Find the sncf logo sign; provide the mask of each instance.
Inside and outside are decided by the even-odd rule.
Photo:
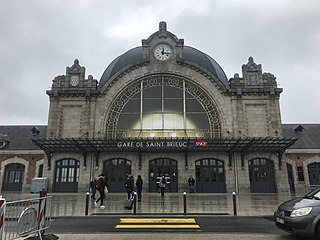
[[[208,142],[204,140],[196,140],[195,142],[195,146],[200,147],[204,147],[208,146]]]

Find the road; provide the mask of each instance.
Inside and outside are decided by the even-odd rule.
[[[276,228],[271,217],[250,217],[228,216],[200,216],[184,218],[182,217],[159,217],[155,218],[138,216],[134,218],[115,216],[89,216],[85,217],[60,217],[53,219],[50,229],[45,232],[49,235],[53,234],[63,240],[92,240],[96,239],[103,240],[123,240],[128,239],[132,240],[136,239],[155,240],[196,240],[219,239],[223,240],[232,239],[249,240],[253,239],[264,240],[292,240],[309,239],[301,236],[293,236],[282,231]]]

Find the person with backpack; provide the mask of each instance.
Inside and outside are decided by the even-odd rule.
[[[159,187],[160,187],[161,197],[164,197],[164,193],[166,186],[167,182],[165,176],[163,175],[160,180]]]
[[[127,192],[127,196],[128,200],[132,198],[133,197],[132,194],[134,190],[134,179],[132,174],[128,174],[125,182],[125,188]]]
[[[103,173],[99,175],[96,180],[95,183],[96,190],[99,192],[100,196],[94,203],[96,207],[98,203],[100,200],[100,208],[103,209],[105,208],[104,202],[105,196],[105,192],[104,190],[107,185],[106,181],[105,180],[105,175]]]

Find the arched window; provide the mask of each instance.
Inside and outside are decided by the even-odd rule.
[[[249,163],[249,176],[251,192],[254,193],[275,193],[276,191],[276,187],[274,171],[274,165],[273,161],[267,159],[261,158],[255,158],[257,159],[250,160]]]
[[[110,192],[124,192],[125,188],[126,173],[131,173],[132,162],[129,160],[121,158],[116,158],[104,161],[103,170],[103,172],[106,177],[107,183],[108,183]]]
[[[225,175],[224,162],[216,159],[207,158],[209,159],[203,159],[196,161],[196,191],[199,192],[225,192],[226,190]]]
[[[148,77],[127,87],[114,102],[107,118],[106,133],[107,137],[123,137],[127,138],[140,137],[214,137],[220,136],[221,127],[219,114],[213,102],[208,95],[199,87],[184,79],[170,76]]]
[[[68,158],[57,161],[56,165],[55,174],[54,188],[54,192],[76,192],[78,191],[79,171],[80,161],[75,159],[69,158]]]
[[[313,163],[312,163],[308,165],[308,169],[309,181],[310,185],[320,185],[320,163],[316,162],[315,162]]]
[[[21,191],[22,189],[23,180],[24,176],[25,166],[22,164],[16,163],[12,163],[7,165],[6,164],[4,178],[2,189],[2,191]]]
[[[160,180],[162,176],[166,176],[165,177],[167,181],[167,191],[172,192],[177,192],[178,190],[178,168],[177,161],[172,159],[166,158],[159,158],[149,161],[149,190],[150,192],[154,192],[159,191],[159,186]]]

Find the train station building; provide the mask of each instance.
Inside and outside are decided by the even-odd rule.
[[[278,87],[276,77],[270,73],[263,72],[261,64],[257,64],[251,56],[242,66],[242,72],[228,79],[222,68],[212,57],[196,48],[184,45],[184,41],[169,31],[165,22],[159,22],[159,29],[148,38],[143,40],[141,45],[127,51],[108,64],[99,81],[90,75],[86,76],[86,68],[76,59],[63,75],[53,78],[51,89],[47,90],[50,102],[47,126],[0,126],[0,139],[1,187],[2,191],[29,191],[31,182],[34,177],[47,177],[49,181],[48,190],[54,192],[83,192],[88,190],[88,185],[91,179],[103,172],[108,180],[110,192],[123,192],[126,174],[131,173],[136,177],[140,174],[144,181],[144,192],[158,192],[158,180],[163,174],[169,182],[168,192],[182,192],[188,190],[187,181],[191,175],[196,179],[196,193],[227,193],[235,191],[241,193],[270,193],[296,191],[308,185],[320,185],[320,124],[282,124],[279,100],[282,89]]]

